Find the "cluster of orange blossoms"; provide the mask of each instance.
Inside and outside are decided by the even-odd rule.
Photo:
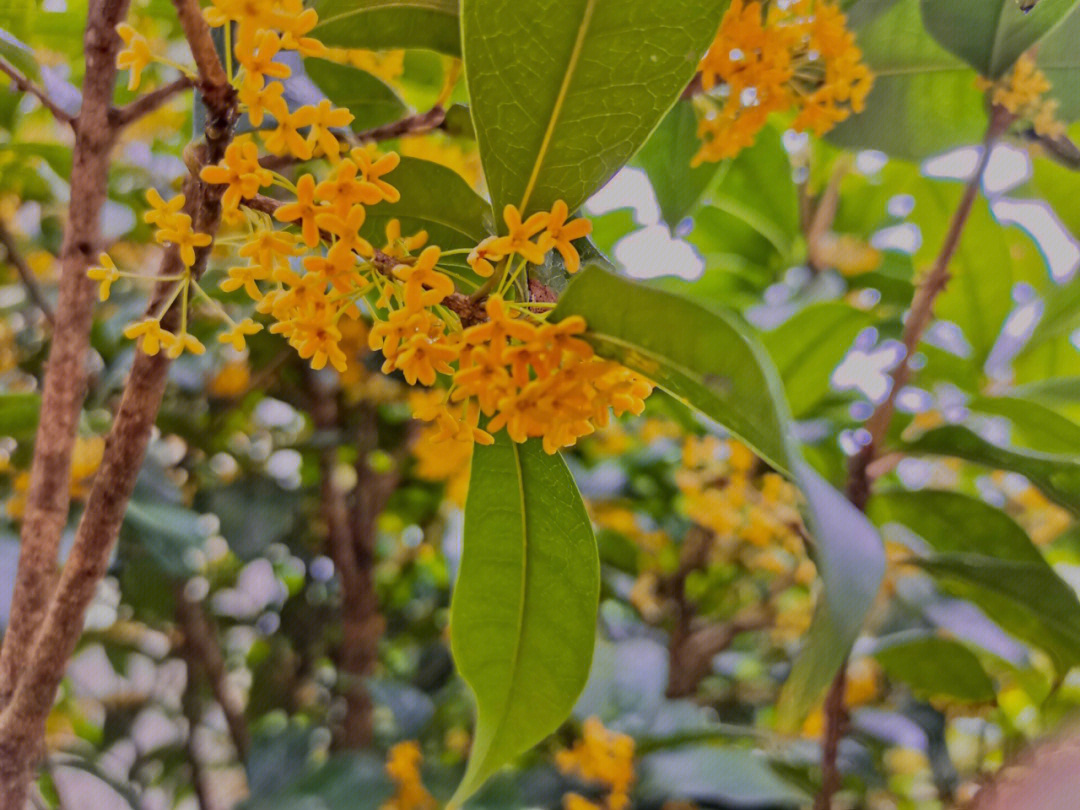
[[[609,422],[610,413],[641,412],[652,385],[615,362],[600,359],[580,336],[586,325],[580,317],[548,324],[546,304],[511,300],[530,264],[543,264],[551,251],[558,251],[569,273],[577,272],[581,260],[572,242],[591,232],[587,219],[570,220],[564,201],[524,219],[513,205],[504,210],[506,234],[488,237],[466,253],[475,275],[491,279],[467,301],[456,289],[452,273],[439,268],[443,250],[427,244],[426,232],[404,237],[397,219],[386,226],[386,243],[377,250],[363,235],[368,205],[399,202],[400,192],[384,178],[401,162],[397,154],[343,144],[339,138],[354,116],[326,100],[289,111],[280,82],[291,74],[288,66],[274,59],[282,50],[297,50],[302,56],[326,55],[322,44],[308,36],[319,18],[298,0],[215,0],[204,14],[210,26],[223,26],[234,39],[236,64],[226,64],[242,109],[255,127],[269,126],[233,140],[220,164],[203,168],[199,177],[206,183],[223,186],[223,221],[240,226],[242,234],[219,239],[219,244],[235,244],[242,263],[228,269],[219,287],[227,293],[242,289],[273,322],[268,331],[282,335],[315,370],[329,365],[344,373],[349,359],[343,347],[343,324],[370,317],[369,347],[384,354],[383,372],[400,372],[409,384],[427,387],[415,416],[433,424],[436,437],[490,443],[494,432],[504,428],[515,442],[539,436],[550,454]],[[157,241],[177,246],[186,269],[175,279],[176,286],[159,311],[125,330],[148,353],[203,353],[205,347],[187,331],[188,297],[197,295],[230,326],[218,339],[242,352],[247,337],[263,328],[251,318],[233,321],[223,306],[202,290],[192,271],[197,249],[210,244],[210,236],[193,232],[182,195],[167,201],[152,191],[146,221],[157,226]],[[262,165],[256,135],[269,152],[305,161],[322,156],[332,164],[324,179],[304,172],[295,183]],[[139,33],[122,30],[126,45],[117,62],[136,73],[156,58]],[[123,274],[105,254],[89,275],[101,283],[101,299]],[[178,335],[161,328],[161,316],[179,297],[184,315]],[[283,188],[291,198],[281,203],[260,194],[265,187]],[[472,313],[465,324],[447,299],[453,296]],[[450,387],[436,388],[441,374]]]
[[[723,160],[750,146],[772,112],[797,111],[791,125],[793,129],[823,134],[852,114],[862,110],[873,80],[839,7],[823,0],[778,0],[768,3],[733,0],[723,19],[714,42],[698,66],[704,93],[694,100],[698,111],[698,133],[703,143],[691,165]]]

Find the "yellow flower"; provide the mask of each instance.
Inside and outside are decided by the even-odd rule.
[[[550,214],[546,212],[535,213],[523,222],[516,206],[509,204],[504,207],[503,217],[508,230],[507,235],[496,238],[486,248],[492,254],[508,255],[514,252],[534,264],[543,264],[545,254],[551,246],[550,241],[542,239],[543,244],[533,243],[530,239],[545,229],[550,218]]]
[[[434,245],[425,249],[413,265],[402,264],[395,267],[393,272],[395,277],[405,282],[405,311],[414,312],[441,303],[447,296],[454,292],[454,283],[449,277],[435,269],[440,256],[440,249]]]
[[[243,351],[246,345],[245,340],[246,336],[253,335],[261,331],[263,327],[250,318],[247,318],[234,324],[231,328],[218,336],[219,342],[229,344],[237,351]]]
[[[171,333],[161,328],[160,320],[155,318],[148,318],[141,321],[130,324],[124,329],[123,336],[128,339],[139,339],[139,348],[146,354],[152,356],[158,354],[162,346],[171,344],[174,338]]]
[[[592,230],[591,222],[583,218],[567,223],[568,207],[564,201],[558,199],[552,207],[546,227],[546,234],[553,246],[562,256],[568,273],[576,273],[580,266],[580,256],[571,241],[587,236]]]
[[[378,195],[366,202],[372,204],[381,200],[392,203],[400,201],[400,194],[396,188],[380,178],[396,168],[400,162],[400,156],[395,152],[390,152],[374,160],[366,148],[358,147],[351,150],[350,154],[352,159],[358,165],[364,182],[374,189],[372,195]]]
[[[313,124],[315,108],[309,105],[301,108],[291,113],[285,112],[278,120],[278,126],[265,135],[265,144],[268,150],[276,154],[289,154],[301,160],[309,160],[312,156],[311,143],[298,131]]]
[[[93,280],[100,282],[99,291],[99,299],[103,302],[109,298],[110,290],[111,286],[121,275],[110,257],[105,253],[101,253],[99,257],[99,266],[90,268],[87,272],[88,277]]]
[[[314,147],[318,146],[327,157],[335,161],[339,159],[341,151],[340,144],[331,129],[347,127],[355,117],[345,108],[334,108],[329,100],[323,99],[313,109],[308,139],[314,155]]]
[[[221,199],[224,209],[236,209],[241,199],[250,199],[258,194],[260,187],[270,185],[273,181],[272,172],[260,166],[257,145],[249,140],[232,142],[227,148],[221,164],[203,167],[199,177],[208,184],[229,185]]]
[[[629,736],[608,731],[596,717],[589,717],[583,725],[582,738],[571,748],[557,752],[555,762],[561,772],[604,785],[608,792],[604,805],[607,810],[623,810],[629,804],[629,790],[635,778],[633,761],[634,755],[634,741]],[[584,810],[595,805],[572,792],[564,797],[564,810]]]
[[[315,247],[320,241],[319,230],[316,219],[320,212],[320,207],[315,202],[315,192],[316,186],[313,176],[305,173],[296,183],[297,190],[296,201],[279,207],[275,212],[274,217],[281,222],[291,222],[301,220],[301,231],[304,242],[308,247]]]
[[[265,114],[270,114],[276,120],[280,120],[288,114],[288,106],[282,95],[284,87],[281,82],[276,81],[267,83],[262,88],[257,88],[250,84],[245,82],[238,92],[239,101],[244,107],[253,126],[258,127],[263,124]]]
[[[178,248],[182,260],[186,266],[191,267],[195,262],[195,249],[209,246],[213,238],[207,234],[192,231],[190,217],[183,215],[178,215],[168,227],[159,228],[157,235],[158,241],[165,242],[170,242]]]
[[[396,785],[395,795],[382,805],[380,810],[434,810],[439,805],[423,785],[419,767],[422,757],[419,745],[414,741],[406,741],[394,745],[390,750],[385,767],[387,773]]]
[[[118,69],[130,69],[128,90],[134,91],[139,87],[142,70],[155,60],[150,50],[148,42],[142,35],[138,34],[132,26],[126,23],[121,23],[115,29],[126,45],[117,55],[116,65]]]
[[[402,237],[401,224],[398,219],[390,219],[385,228],[386,243],[380,251],[386,255],[400,259],[404,258],[412,252],[421,248],[426,244],[428,237],[427,231],[422,230],[408,237]]]
[[[167,356],[174,359],[179,357],[185,351],[197,355],[202,355],[205,351],[205,346],[190,333],[184,332],[181,334],[172,336],[166,347],[166,352]]]
[[[152,209],[144,213],[143,218],[146,223],[167,229],[173,226],[178,216],[184,216],[180,212],[186,201],[184,195],[180,194],[167,201],[163,199],[156,189],[151,188],[146,193],[146,198]]]
[[[273,61],[283,44],[277,34],[272,31],[264,29],[257,32],[252,41],[248,42],[242,41],[238,42],[234,49],[237,59],[244,69],[244,85],[257,90],[263,87],[266,76],[283,80],[291,75],[291,70],[287,65]]]

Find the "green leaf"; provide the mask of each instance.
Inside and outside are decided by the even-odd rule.
[[[684,298],[620,278],[593,265],[584,269],[570,284],[553,313],[554,320],[580,314],[589,326],[584,336],[600,356],[612,358],[652,379],[659,387],[732,431],[776,468],[791,473],[806,497],[808,517],[816,541],[815,558],[825,586],[806,644],[781,697],[781,724],[791,727],[801,721],[846,656],[875,597],[884,569],[884,556],[878,536],[865,517],[803,461],[790,436],[790,416],[777,375],[762,348],[733,317],[706,308]]]
[[[997,78],[1011,68],[1020,55],[1056,27],[1077,5],[1077,0],[1042,0],[1026,14],[1015,0],[921,0],[921,9],[926,29],[946,48],[989,78]]]
[[[444,166],[417,158],[402,157],[400,165],[385,177],[400,192],[401,198],[397,203],[380,203],[369,208],[361,234],[379,246],[385,241],[384,231],[387,221],[395,218],[400,220],[403,234],[407,235],[422,229],[429,233],[429,244],[437,244],[445,250],[473,246],[492,232],[491,211],[487,204],[459,174]]]
[[[361,131],[398,120],[409,113],[409,108],[393,89],[372,74],[356,68],[320,59],[306,59],[304,65],[307,75],[335,106],[347,108],[355,117],[351,125],[353,130]]]
[[[868,515],[880,525],[892,522],[901,524],[917,533],[939,553],[975,553],[1021,562],[1044,562],[1043,557],[1024,531],[1011,517],[980,499],[956,492],[932,490],[906,491],[899,490],[875,495],[868,504]]]
[[[492,773],[555,730],[565,720],[587,680],[594,645],[599,589],[599,562],[591,525],[572,477],[561,457],[544,453],[539,439],[516,445],[504,432],[497,433],[494,445],[475,447],[465,513],[464,550],[451,608],[452,647],[458,670],[471,688],[477,703],[477,723],[468,767],[451,803],[457,805],[477,790]]]
[[[0,436],[7,436],[17,439],[31,438],[37,427],[41,403],[41,395],[36,393],[5,393],[0,395]]]
[[[633,156],[691,80],[699,59],[714,35],[727,2],[720,0],[671,0],[661,4],[648,0],[540,0],[528,4],[512,0],[462,0],[462,42],[473,120],[493,205],[497,213],[511,203],[528,212],[548,209],[561,198],[573,211]]]
[[[245,562],[258,557],[269,545],[284,540],[294,529],[301,510],[301,505],[296,494],[283,489],[270,479],[262,477],[239,480],[225,486],[205,489],[198,494],[197,507],[216,514],[220,521],[220,532],[226,539],[232,552]]]
[[[1045,406],[1027,399],[1003,396],[990,397],[981,395],[970,402],[969,407],[974,411],[1005,417],[1012,423],[1012,440],[1021,446],[1041,452],[1062,455],[1069,454],[1080,455],[1080,425]]]
[[[728,164],[706,163],[696,167],[690,167],[690,158],[698,149],[697,121],[692,102],[686,100],[677,102],[646,142],[633,162],[646,171],[656,195],[662,218],[672,232],[681,221],[693,211],[719,170]]]
[[[648,377],[662,389],[708,415],[755,449],[762,457],[781,470],[791,471],[787,409],[778,380],[768,370],[768,358],[732,315],[706,309],[682,297],[655,290],[591,266],[580,272],[560,299],[552,317],[556,321],[571,315],[581,315],[589,326],[585,337],[601,356],[612,358]]]
[[[314,7],[319,15],[319,24],[312,30],[312,35],[331,47],[382,49],[405,48],[421,48],[456,56],[460,55],[459,0],[316,0]]]
[[[996,697],[993,683],[976,655],[966,645],[953,640],[929,635],[902,633],[880,640],[874,654],[890,678],[907,684],[916,696],[930,698],[945,696],[969,702],[991,702]]]
[[[1080,376],[1052,378],[1023,384],[1010,389],[1010,393],[1015,397],[1030,401],[1036,401],[1049,406],[1068,405],[1080,405]]]
[[[133,498],[128,504],[122,529],[134,541],[142,546],[162,571],[175,578],[190,576],[194,571],[189,554],[194,550],[201,548],[207,536],[207,532],[201,523],[199,515],[186,507],[165,502],[147,501]]]
[[[920,159],[952,147],[979,142],[986,127],[986,113],[982,94],[975,88],[973,71],[962,61],[941,47],[923,27],[918,0],[899,0],[883,13],[869,16],[861,26],[856,26],[857,44],[862,48],[865,60],[876,76],[864,112],[849,118],[830,133],[828,139],[845,147],[878,149],[899,157]]]
[[[685,799],[713,806],[761,807],[766,808],[802,806],[809,800],[806,794],[786,782],[771,769],[764,758],[744,749],[731,747],[695,746],[648,754],[640,760],[637,793],[645,802],[658,805],[671,800]]]
[[[1001,447],[990,443],[968,428],[960,425],[948,425],[929,430],[905,446],[910,451],[957,457],[996,469],[1008,470],[1024,475],[1049,498],[1075,514],[1080,516],[1080,464],[1068,457]]]
[[[762,336],[763,342],[780,373],[795,418],[803,417],[831,392],[830,380],[831,374],[853,344],[857,335],[875,320],[870,314],[842,302],[832,301],[813,304],[802,310],[776,329]]]
[[[953,593],[974,602],[1011,633],[1044,649],[1052,656],[1060,672],[1080,662],[1080,603],[1075,592],[1053,572],[1045,562],[1039,563],[997,559],[977,554],[941,554],[931,559],[918,561],[919,566],[941,581]]]

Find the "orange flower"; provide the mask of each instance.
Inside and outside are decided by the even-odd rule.
[[[260,166],[257,145],[249,140],[232,142],[227,148],[222,164],[204,167],[199,176],[207,183],[219,185],[227,183],[228,187],[222,198],[222,203],[225,209],[236,209],[241,199],[250,199],[258,194],[260,187],[270,185],[273,181],[272,172]]]
[[[555,248],[562,256],[568,273],[576,273],[580,266],[580,256],[571,241],[587,236],[593,228],[589,220],[582,218],[567,223],[568,207],[564,201],[559,200],[553,205],[546,228],[546,233]]]
[[[516,206],[509,204],[504,207],[503,215],[508,231],[506,236],[498,237],[486,247],[491,254],[517,254],[534,264],[543,264],[545,254],[551,246],[548,240],[541,238],[540,244],[530,241],[532,237],[544,230],[550,218],[550,214],[546,212],[535,213],[523,222]]]
[[[219,342],[229,344],[237,351],[243,351],[246,345],[245,336],[253,335],[262,330],[262,326],[249,318],[247,318],[232,325],[232,327],[218,336]]]
[[[315,219],[321,212],[314,199],[316,185],[313,176],[305,173],[296,183],[297,193],[295,202],[286,204],[276,209],[274,216],[278,221],[287,223],[301,220],[301,230],[304,242],[308,247],[314,247],[320,242],[319,229]]]
[[[128,90],[133,91],[138,89],[141,79],[141,73],[154,59],[146,38],[136,32],[132,26],[126,23],[121,23],[115,28],[118,34],[127,46],[117,54],[116,67],[121,70],[126,68],[130,70]]]
[[[363,201],[367,204],[373,204],[382,200],[392,203],[400,201],[400,194],[397,189],[380,178],[396,168],[400,162],[400,156],[395,152],[389,152],[373,161],[370,153],[364,147],[358,147],[351,150],[350,155],[359,167],[362,176],[367,188],[368,198]]]

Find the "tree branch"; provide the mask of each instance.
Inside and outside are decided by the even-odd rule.
[[[107,119],[116,77],[115,59],[122,43],[114,28],[126,15],[128,0],[91,0],[84,39],[85,69],[82,106],[74,125],[75,133],[68,216],[60,255],[61,273],[56,304],[57,318],[44,377],[41,410],[21,531],[21,547],[8,626],[0,650],[0,711],[6,705],[24,665],[55,580],[60,537],[68,516],[70,463],[77,419],[87,383],[86,359],[96,286],[85,274],[99,247],[101,211],[105,200],[109,156],[115,137]]]
[[[76,119],[64,110],[40,87],[23,74],[14,65],[0,57],[0,70],[11,78],[13,84],[21,91],[35,96],[46,109],[61,123],[70,126],[74,126]]]
[[[9,672],[20,676],[0,717],[0,808],[18,808],[24,805],[31,770],[43,735],[44,725],[68,660],[80,636],[88,606],[106,569],[145,453],[164,392],[170,361],[163,353],[152,356],[137,351],[105,449],[104,456],[80,520],[68,558],[31,646],[25,637]],[[217,58],[196,0],[174,0],[200,69],[199,87],[207,107],[205,141],[190,151],[190,173],[185,184],[185,213],[192,217],[193,228],[214,238],[220,223],[222,186],[211,186],[198,179],[199,168],[222,160],[237,114],[234,89],[229,85],[219,62],[209,63],[206,48]],[[77,136],[98,135],[101,182],[91,190],[103,197],[108,148],[116,133],[107,126],[118,40],[113,28],[126,7],[126,0],[99,0],[90,10],[86,40],[88,89],[76,128]],[[55,545],[50,558],[38,551],[39,597],[47,596],[56,559]],[[175,245],[166,251],[158,272],[161,277],[180,275],[186,270]],[[66,516],[70,447],[68,443],[61,478],[53,481],[52,498],[62,487],[64,504],[59,525]],[[197,280],[205,269],[213,245],[198,249],[191,273]],[[180,319],[180,304],[174,304],[162,317],[163,328],[174,330]],[[159,282],[150,306],[158,308],[174,286]],[[72,433],[79,400],[68,392],[73,408],[68,433]],[[58,307],[58,322],[65,324],[69,309]],[[82,204],[73,207],[72,217],[85,215]],[[31,533],[31,546],[39,547],[41,540]],[[84,262],[77,270],[82,280],[86,282]],[[94,109],[93,126],[83,120]],[[84,260],[92,246],[80,245]],[[81,352],[76,370],[83,374]],[[82,170],[77,157],[73,175]],[[72,199],[84,203],[75,192],[73,182]],[[48,422],[43,403],[42,424]],[[85,352],[85,330],[80,339]],[[9,651],[10,637],[3,650]]]
[[[176,618],[184,637],[181,652],[187,664],[189,681],[202,672],[224,715],[229,734],[240,761],[246,761],[250,748],[250,734],[242,706],[228,687],[228,671],[220,649],[215,631],[199,603],[188,600],[184,595],[182,587],[176,587],[175,592]]]
[[[839,743],[846,729],[848,716],[845,705],[847,658],[845,658],[830,687],[824,704],[825,730],[822,748],[822,787],[815,798],[814,810],[830,810],[833,796],[841,785],[841,776],[838,766],[838,753]]]
[[[981,154],[974,173],[967,183],[960,201],[951,221],[940,250],[930,270],[917,288],[903,331],[904,357],[891,374],[892,382],[888,395],[868,419],[865,425],[871,440],[853,457],[849,467],[848,498],[860,509],[864,508],[870,493],[870,480],[866,469],[877,457],[894,413],[896,398],[911,376],[910,361],[933,317],[933,307],[937,297],[945,288],[950,280],[949,265],[959,245],[963,230],[972,209],[994,145],[1015,119],[1005,108],[994,106],[991,112]]]
[[[162,86],[137,98],[123,107],[113,108],[110,112],[110,119],[115,127],[124,127],[136,121],[140,118],[159,109],[176,95],[194,86],[194,82],[189,76],[183,76],[170,83]]]
[[[29,266],[19,249],[14,236],[8,229],[3,221],[0,221],[0,242],[5,248],[8,260],[15,268],[25,289],[30,298],[42,313],[51,326],[55,326],[55,317],[48,302],[36,281],[33,271]]]

